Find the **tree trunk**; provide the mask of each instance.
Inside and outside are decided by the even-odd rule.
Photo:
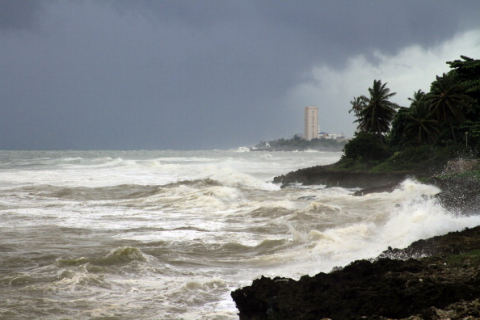
[[[457,143],[457,141],[454,131],[453,126],[454,125],[450,124],[450,127],[454,142]]]

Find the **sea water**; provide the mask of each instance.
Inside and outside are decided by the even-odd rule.
[[[346,265],[355,259],[374,258],[389,246],[402,248],[417,240],[480,224],[480,216],[460,216],[441,207],[434,197],[439,189],[409,179],[393,192],[353,196],[354,189],[297,186],[283,189],[272,183],[273,177],[301,168],[332,163],[340,158],[341,152],[246,152],[242,149],[226,151],[0,151],[0,319],[238,319],[237,312],[230,291],[248,285],[259,276],[300,278],[304,274],[312,275]]]

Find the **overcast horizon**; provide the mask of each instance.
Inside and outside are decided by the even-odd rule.
[[[319,107],[320,130],[332,133],[341,132],[350,138],[355,131],[354,116],[348,113],[353,96],[366,95],[375,78],[383,81],[397,95],[391,100],[402,106],[409,106],[408,98],[417,90],[427,91],[435,77],[450,70],[446,62],[460,59],[460,55],[480,59],[480,1],[470,0],[449,1],[441,0],[373,1],[311,1],[280,2],[271,0],[213,1],[84,0],[80,1],[35,0],[31,1],[0,0],[0,95],[0,149],[31,150],[58,149],[173,149],[178,150],[227,149],[254,145],[258,142],[290,137],[303,132],[303,111],[306,106]]]

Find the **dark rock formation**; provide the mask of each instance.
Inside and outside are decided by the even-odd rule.
[[[332,170],[325,166],[317,166],[298,170],[281,176],[273,178],[275,183],[280,183],[284,186],[288,186],[290,184],[301,183],[304,185],[325,185],[328,187],[332,187],[337,186],[347,188],[368,188],[377,187],[394,184],[397,184],[413,174],[413,173],[396,172],[384,173],[355,172]]]
[[[463,319],[468,316],[475,318],[480,317],[479,303],[480,293],[480,226],[470,229],[416,242],[404,250],[390,249],[386,251],[374,262],[364,260],[356,261],[342,269],[328,273],[319,273],[313,277],[305,276],[297,281],[284,278],[263,278],[253,281],[252,285],[235,291],[231,294],[237,306],[241,320],[258,319],[320,319],[324,318],[341,319],[395,319],[411,317],[411,319]],[[433,254],[425,259],[393,260],[387,257],[419,256],[423,254]]]
[[[408,178],[428,178],[428,175],[422,175],[422,173],[406,172],[373,173],[369,172],[357,172],[333,170],[327,166],[318,166],[298,170],[281,176],[274,177],[274,183],[281,183],[283,188],[293,184],[300,183],[304,185],[325,185],[329,187],[337,186],[347,188],[361,188],[361,190],[355,192],[354,195],[361,196],[369,193],[380,192],[390,192],[397,188],[399,184]],[[428,183],[438,187],[443,191],[436,196],[445,208],[464,214],[469,214],[478,213],[480,206],[480,180],[473,178],[447,177],[438,177],[434,176],[430,178]]]
[[[479,213],[480,203],[480,181],[473,178],[461,178],[459,177],[445,178],[433,177],[429,183],[433,184],[442,190],[442,192],[436,196],[445,208],[466,214]]]
[[[365,188],[358,191],[354,192],[353,196],[362,196],[370,193],[387,192],[391,192],[398,188],[400,184],[400,182],[396,183],[390,183],[390,184],[373,187]]]
[[[239,311],[240,320],[259,319],[411,319],[480,319],[480,225],[478,227],[414,242],[406,249],[387,249],[374,261],[356,261],[342,269],[327,273],[320,273],[312,277],[304,275],[299,281],[283,278],[261,278],[253,281],[252,285],[237,290],[231,293]],[[429,177],[418,173],[377,173],[336,171],[327,166],[317,166],[296,171],[275,178],[274,182],[281,183],[283,187],[296,183],[307,185],[321,184],[329,187],[364,188],[354,194],[358,196],[374,192],[391,192],[404,180],[409,177]],[[480,181],[473,177],[463,178],[456,177],[430,177],[429,182],[442,190],[436,197],[447,209],[463,214],[480,214]]]
[[[460,213],[464,215],[476,214],[480,214],[480,181],[472,178],[460,178],[456,177],[448,178],[432,177],[427,183],[436,186],[442,191],[435,196],[439,201],[443,207],[453,212]],[[401,183],[390,183],[392,184],[366,188],[357,191],[352,195],[361,196],[371,193],[382,192],[391,192],[397,188]]]
[[[384,258],[405,259],[410,257],[417,258],[436,255],[457,255],[476,250],[480,250],[480,226],[477,227],[463,230],[464,231],[452,232],[441,236],[437,236],[427,239],[423,239],[413,242],[411,245],[404,249],[390,249],[383,252],[378,258]]]

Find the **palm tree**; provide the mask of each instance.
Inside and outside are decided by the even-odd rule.
[[[391,122],[396,112],[396,110],[400,106],[388,100],[397,93],[390,93],[390,89],[386,87],[386,83],[382,85],[381,80],[374,80],[373,87],[368,89],[370,97],[362,96],[360,98],[362,102],[363,106],[358,114],[358,118],[355,122],[359,123],[358,128],[362,131],[374,133],[381,135],[389,130]]]
[[[408,98],[408,100],[412,101],[410,107],[411,108],[418,108],[421,104],[423,108],[424,104],[421,103],[425,100],[427,94],[420,89],[419,90],[414,92],[413,97],[414,98]]]
[[[448,125],[450,128],[454,141],[457,142],[454,131],[453,125],[463,123],[466,119],[464,114],[470,110],[471,98],[464,93],[464,89],[456,80],[453,74],[446,74],[444,73],[442,77],[436,76],[436,80],[432,83],[430,92],[427,98],[430,104],[430,110],[437,118],[440,123]]]
[[[433,118],[428,106],[426,95],[423,91],[419,90],[414,93],[413,98],[407,98],[412,102],[408,114],[405,119],[405,126],[403,130],[406,136],[416,136],[417,144],[434,143],[439,131],[439,126],[437,121]]]
[[[350,101],[350,103],[352,106],[352,107],[349,111],[350,114],[353,111],[356,117],[359,117],[360,113],[364,108],[365,106],[365,101],[361,98],[363,97],[354,97],[352,101]]]

